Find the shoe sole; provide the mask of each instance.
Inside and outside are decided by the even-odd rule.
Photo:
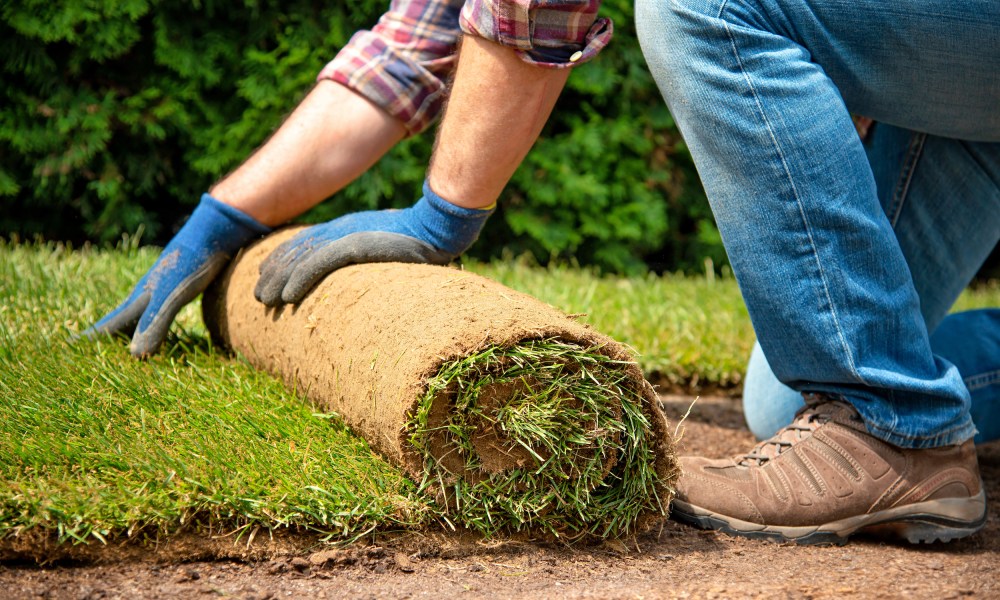
[[[913,544],[923,543],[948,542],[974,534],[986,525],[986,495],[982,489],[976,497],[944,499],[917,503],[813,526],[769,526],[733,518],[675,499],[672,504],[670,517],[680,522],[703,529],[718,530],[731,535],[782,542],[793,542],[804,545],[845,545],[852,534],[866,532],[904,539]]]

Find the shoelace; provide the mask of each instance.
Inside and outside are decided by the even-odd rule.
[[[751,461],[756,462],[756,466],[760,466],[777,457],[788,448],[805,439],[817,428],[831,419],[829,414],[816,412],[818,407],[809,407],[799,414],[793,423],[780,430],[772,437],[757,444],[752,450],[737,461],[740,466],[748,466]]]

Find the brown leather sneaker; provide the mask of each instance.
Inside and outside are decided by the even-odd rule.
[[[899,536],[912,543],[949,541],[971,535],[983,527],[986,521],[986,501],[972,440],[956,446],[917,450],[895,447],[869,434],[855,409],[848,404],[821,398],[819,403],[802,410],[794,422],[744,456],[720,460],[690,457],[680,458],[682,472],[672,510],[673,518],[695,526],[743,536],[811,544],[845,544],[849,536],[862,530]]]

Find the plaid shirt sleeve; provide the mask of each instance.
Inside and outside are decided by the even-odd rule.
[[[411,135],[421,132],[434,121],[442,110],[447,91],[446,81],[455,63],[455,50],[462,33],[478,36],[515,49],[526,62],[548,68],[565,68],[588,62],[607,44],[613,34],[610,20],[595,18],[601,0],[392,0],[390,7],[372,30],[360,30],[320,73],[318,79],[330,79],[353,89],[401,121]]]
[[[611,21],[605,18],[596,19],[601,0],[466,0],[460,16],[460,26],[465,33],[478,36],[515,49],[525,61],[542,67],[566,68],[587,62],[605,47],[612,37],[613,29]]]
[[[458,20],[464,0],[393,0],[389,9],[372,29],[357,32],[332,61],[320,72],[318,79],[330,79],[351,88],[402,121],[410,136],[423,131],[435,120],[441,111],[446,95],[446,81],[455,63],[455,50],[461,35]]]

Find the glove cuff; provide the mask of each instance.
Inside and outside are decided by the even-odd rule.
[[[182,230],[195,236],[202,237],[206,246],[211,247],[213,251],[231,254],[252,240],[271,232],[271,228],[259,222],[252,217],[236,208],[224,203],[206,193],[201,196],[201,200]]]
[[[474,243],[490,215],[495,211],[495,205],[485,209],[473,209],[458,206],[436,194],[425,179],[423,186],[423,197],[413,208],[421,226],[424,239],[436,248],[458,256]]]

